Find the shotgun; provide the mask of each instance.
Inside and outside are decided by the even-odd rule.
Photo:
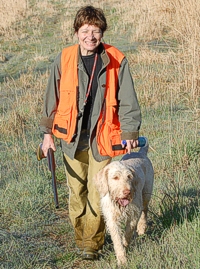
[[[52,186],[54,197],[55,207],[58,208],[59,208],[58,196],[57,191],[56,179],[55,172],[55,163],[54,152],[52,148],[49,148],[47,154],[48,167],[50,172],[51,172],[52,180]],[[37,160],[39,161],[45,158],[45,157],[42,150],[42,144],[43,143],[39,144],[37,151]]]

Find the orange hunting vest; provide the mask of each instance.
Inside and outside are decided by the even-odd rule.
[[[110,62],[106,68],[106,86],[104,98],[104,103],[97,124],[97,130],[96,135],[98,150],[101,155],[113,157],[127,152],[120,148],[121,140],[120,133],[121,135],[120,125],[118,117],[118,103],[116,98],[118,86],[118,76],[119,68],[124,56],[119,50],[109,45],[103,44],[104,47],[109,57]],[[61,57],[61,71],[62,73],[60,83],[60,97],[59,102],[55,116],[52,131],[55,136],[62,139],[68,143],[70,143],[76,134],[78,111],[78,70],[77,64],[78,64],[78,44],[67,48],[63,49]]]

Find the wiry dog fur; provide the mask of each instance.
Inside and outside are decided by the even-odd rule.
[[[135,230],[140,235],[144,234],[147,227],[147,215],[149,200],[150,202],[153,186],[154,174],[151,162],[147,157],[148,147],[148,140],[144,147],[140,148],[139,152],[134,152],[124,155],[120,161],[114,161],[107,165],[104,169],[100,170],[94,178],[95,184],[100,194],[101,202],[101,208],[106,224],[107,228],[110,233],[118,263],[120,265],[126,264],[127,261],[125,247],[127,247]],[[126,222],[126,226],[124,235],[122,235],[121,224],[124,220]]]

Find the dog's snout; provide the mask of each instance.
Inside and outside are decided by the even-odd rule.
[[[123,193],[125,196],[131,195],[130,194],[130,190],[126,189],[128,190],[124,190]]]

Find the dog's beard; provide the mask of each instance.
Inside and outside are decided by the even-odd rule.
[[[121,207],[125,207],[130,204],[132,200],[132,195],[130,194],[126,195],[122,196],[124,195],[119,195],[122,197],[120,197],[117,195],[115,194],[119,192],[115,191],[111,192],[113,193],[110,192],[110,194],[111,200],[119,206]]]

